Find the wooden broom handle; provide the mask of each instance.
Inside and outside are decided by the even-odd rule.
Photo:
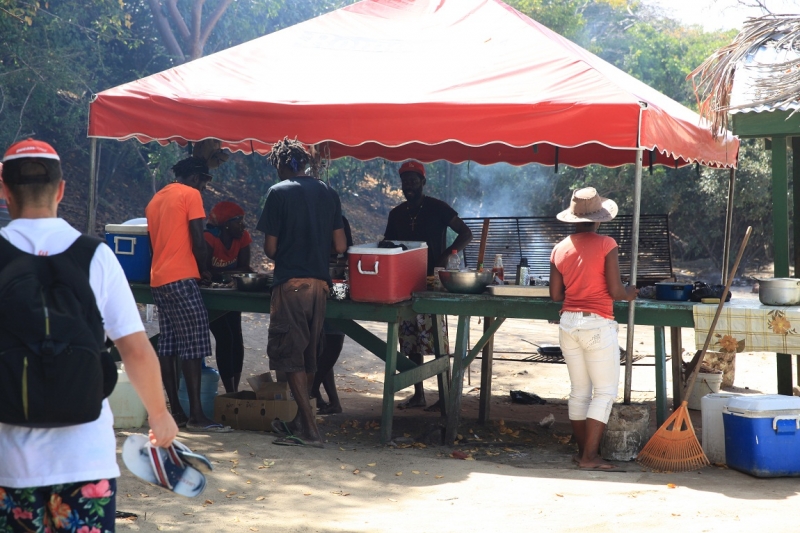
[[[724,305],[735,274],[737,270],[744,251],[752,232],[752,227],[748,226],[733,266],[728,273],[727,281],[720,299],[718,306],[696,366],[691,375],[685,391],[683,402],[687,401],[695,382],[704,358],[706,352],[709,346],[717,323]]]
[[[478,255],[476,269],[481,267],[479,266],[484,263],[484,259],[488,234],[490,219],[484,217],[481,236]]]

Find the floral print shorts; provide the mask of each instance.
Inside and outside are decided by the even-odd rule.
[[[83,482],[42,487],[18,489],[0,487],[0,533],[34,532],[39,533],[105,533],[114,532],[116,508],[115,503],[116,479],[105,479],[92,482]]]
[[[435,319],[438,318],[442,342],[440,353],[445,354],[449,354],[449,343],[447,325],[444,315],[419,314],[414,319],[401,321],[399,325],[399,336],[400,352],[404,355],[408,356],[413,354],[426,355],[435,355],[434,347]]]

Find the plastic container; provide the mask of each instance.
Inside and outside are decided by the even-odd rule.
[[[517,266],[515,283],[516,285],[525,286],[529,285],[529,266],[526,258],[522,257],[520,261],[519,265]]]
[[[147,418],[147,413],[143,404],[128,378],[123,366],[118,369],[118,381],[112,393],[108,398],[109,403],[114,417],[113,428],[139,428],[144,424]]]
[[[201,372],[201,390],[200,392],[202,409],[205,416],[210,419],[214,420],[214,404],[217,393],[220,377],[218,371],[213,368],[204,365]],[[188,393],[183,375],[181,375],[178,393],[178,399],[185,414],[189,415],[189,404]]]
[[[495,257],[493,266],[492,271],[494,274],[495,278],[494,282],[498,285],[505,285],[504,276],[504,267],[503,263],[502,254],[496,254]]]
[[[676,301],[689,301],[693,288],[693,284],[689,283],[663,282],[655,283],[657,300]]]
[[[393,241],[404,245],[409,249],[395,248],[378,248],[375,243],[352,246],[348,249],[348,255],[350,278],[350,299],[357,302],[394,303],[410,299],[412,293],[426,291],[427,262],[428,251],[426,242],[408,241]]]
[[[708,394],[719,393],[723,377],[723,373],[707,373],[699,372],[690,396],[687,401],[689,409],[696,410],[701,410],[701,398]]]
[[[722,414],[724,408],[733,397],[742,396],[739,394],[722,392],[704,395],[701,399],[702,433],[702,446],[705,453],[711,463],[716,464],[725,464],[725,439],[723,419]]]
[[[151,258],[150,241],[147,224],[126,224],[109,224],[105,226],[107,243],[117,257],[129,282],[140,283],[149,283],[150,279]]]
[[[743,395],[730,400],[723,409],[726,463],[729,467],[757,477],[769,477],[800,476],[800,397],[777,395]]]
[[[450,255],[447,260],[446,269],[449,270],[456,270],[454,271],[460,270],[460,265],[461,261],[456,250],[452,250]]]

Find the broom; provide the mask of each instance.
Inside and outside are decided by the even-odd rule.
[[[653,435],[638,455],[636,461],[643,466],[656,470],[677,472],[692,471],[710,465],[709,461],[697,439],[689,414],[687,404],[703,360],[729,291],[734,276],[753,228],[748,227],[733,266],[727,277],[727,281],[703,347],[698,357],[698,362],[693,370],[685,390],[683,399],[681,404]]]

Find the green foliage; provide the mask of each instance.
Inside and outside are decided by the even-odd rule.
[[[148,0],[0,0],[0,145],[6,146],[21,137],[34,135],[55,145],[78,184],[73,190],[83,188],[88,176],[87,108],[92,94],[174,66],[174,60],[165,52]],[[715,49],[730,42],[736,32],[710,33],[663,18],[635,0],[508,0],[510,5],[688,107],[697,106],[687,74]],[[591,185],[617,201],[623,213],[632,211],[633,166],[610,169],[596,166],[580,169],[561,167],[558,174],[546,167],[498,165],[483,167],[470,163],[455,165],[441,161],[427,165],[427,193],[450,202],[463,216],[488,215],[552,215],[566,206],[571,189]],[[657,167],[643,176],[642,213],[669,213],[675,253],[678,258],[721,258],[728,179],[728,171],[688,168],[679,170]],[[215,27],[203,51],[208,55],[351,4],[355,0],[237,0],[231,4]],[[759,141],[744,141],[737,178],[734,242],[750,224],[755,230],[748,252],[766,261],[772,254],[771,232],[770,155]],[[114,178],[148,187],[171,181],[170,167],[188,152],[180,147],[102,141],[99,160],[100,196]],[[350,196],[375,191],[373,207],[382,214],[392,207],[388,191],[398,198],[397,164],[381,160],[361,162],[350,158],[333,161],[323,175],[343,194]],[[261,156],[232,155],[230,161],[213,172],[218,182],[245,183],[262,195],[277,179],[274,171]],[[178,7],[186,16],[191,11],[191,0],[178,0]],[[207,17],[220,0],[206,0],[203,13]]]

